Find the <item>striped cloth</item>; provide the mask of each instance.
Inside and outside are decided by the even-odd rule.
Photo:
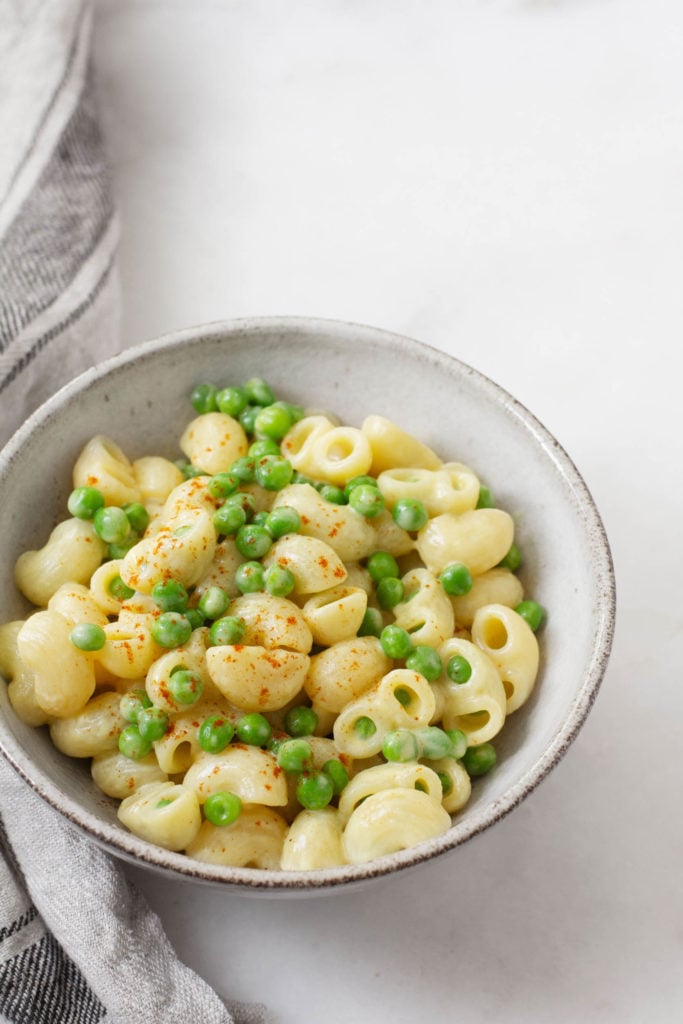
[[[116,217],[94,102],[89,57],[91,10],[87,0],[0,0],[0,447],[39,403],[75,374],[117,350]],[[38,798],[0,756],[0,1024],[173,1024],[194,1020],[206,1024],[264,1024],[263,1007],[224,1003],[194,972],[178,961],[158,920],[115,862]]]
[[[118,346],[117,286],[114,262],[118,231],[106,161],[96,115],[89,65],[90,6],[82,0],[0,0],[0,446],[37,406],[57,388],[91,364],[115,352]]]

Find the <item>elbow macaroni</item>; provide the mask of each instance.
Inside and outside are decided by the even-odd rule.
[[[42,548],[19,555],[15,570],[16,585],[38,610],[24,621],[0,625],[0,666],[14,711],[28,726],[48,725],[53,744],[68,757],[90,758],[93,783],[119,803],[119,821],[141,839],[210,863],[290,872],[327,869],[388,855],[440,835],[468,802],[473,787],[466,761],[416,743],[408,761],[394,760],[386,738],[400,729],[417,737],[458,729],[471,749],[489,742],[530,695],[538,676],[540,648],[532,629],[516,610],[525,595],[518,577],[503,563],[514,538],[514,520],[500,508],[479,508],[480,482],[473,470],[459,462],[443,462],[433,450],[383,416],[370,415],[359,430],[318,412],[294,420],[280,443],[282,455],[308,482],[284,472],[279,490],[259,478],[243,423],[217,410],[196,415],[179,439],[192,471],[152,453],[131,461],[113,440],[99,435],[86,444],[73,469],[74,487],[97,487],[108,507],[142,503],[151,521],[120,544],[107,545],[89,519],[67,518],[55,528]],[[248,549],[216,514],[233,490],[244,513],[268,535],[270,510],[292,509],[292,525],[267,538],[252,590],[239,580]],[[352,504],[327,501],[323,483],[340,488],[369,473],[374,474],[384,507],[365,517]],[[308,755],[296,772],[281,767],[279,751],[299,713],[311,705],[314,722],[301,740]],[[463,563],[473,580],[467,593],[450,594],[438,577],[451,563]],[[384,600],[371,556],[378,551],[397,574],[395,604]],[[421,503],[428,521],[412,533],[391,512],[405,498]],[[410,658],[393,655],[378,634],[388,624],[409,638]],[[236,819],[218,826],[212,807],[226,792],[239,799]],[[321,806],[306,804],[305,784],[320,778],[332,789]],[[75,626],[99,629],[97,643],[83,651],[71,637]],[[164,615],[185,622],[176,640],[159,628]],[[228,738],[207,746],[205,728],[215,719]],[[177,587],[181,604],[165,606],[157,593],[166,586]],[[273,750],[249,736],[248,723],[273,735]],[[420,669],[420,652],[427,648],[443,669]],[[470,672],[465,679],[449,673],[452,660],[465,660]],[[282,592],[268,589],[272,574],[289,582]],[[157,731],[143,736],[146,706]],[[178,680],[190,675],[194,689],[184,691]],[[137,731],[139,748],[123,742]],[[242,476],[232,479],[238,459]]]

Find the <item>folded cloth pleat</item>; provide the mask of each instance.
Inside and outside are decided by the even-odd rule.
[[[42,401],[73,376],[118,350],[118,295],[115,264],[118,229],[107,165],[95,107],[89,52],[92,11],[88,0],[0,0],[0,447]],[[198,975],[178,960],[156,915],[130,883],[118,863],[37,796],[0,755],[0,1024],[187,1024],[263,1024],[263,1007],[224,1003]]]

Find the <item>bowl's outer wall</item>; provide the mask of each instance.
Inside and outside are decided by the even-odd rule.
[[[192,872],[196,867],[205,878],[249,883],[248,888],[300,887],[304,878],[309,891],[415,863],[482,830],[518,803],[562,755],[584,718],[595,695],[609,653],[614,611],[614,584],[609,551],[600,520],[583,482],[562,449],[529,413],[501,389],[462,363],[419,343],[367,327],[328,321],[284,319],[234,322],[185,331],[131,351],[83,375],[52,398],[9,443],[0,457],[0,623],[25,615],[28,607],[13,585],[13,566],[20,551],[41,546],[65,514],[73,464],[85,442],[97,432],[113,438],[132,459],[148,453],[179,457],[178,440],[186,422],[195,415],[187,396],[193,385],[207,380],[225,385],[264,375],[281,398],[338,414],[344,422],[359,425],[370,412],[389,417],[430,445],[446,460],[466,462],[493,491],[497,504],[512,513],[524,559],[522,576],[528,596],[539,600],[549,612],[541,637],[542,667],[538,685],[529,703],[509,719],[496,742],[500,762],[495,772],[475,784],[472,800],[447,837],[365,867],[305,875],[275,875],[190,864],[186,858],[150,847],[119,828],[113,803],[95,788],[85,767],[54,750],[46,730],[29,729],[14,716],[3,691],[0,738],[7,754],[44,796],[106,844],[127,856]]]

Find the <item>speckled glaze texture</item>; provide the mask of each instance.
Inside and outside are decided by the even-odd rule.
[[[509,718],[496,743],[500,763],[494,772],[474,784],[472,798],[446,835],[368,864],[304,873],[280,873],[206,865],[141,841],[119,826],[115,804],[93,786],[86,764],[67,759],[51,746],[47,729],[32,730],[16,718],[0,683],[0,747],[15,769],[54,807],[106,849],[123,858],[178,877],[214,884],[252,895],[308,895],[336,891],[410,868],[453,849],[493,825],[521,802],[562,758],[584,721],[597,694],[611,648],[615,609],[614,575],[608,543],[591,495],[567,454],[542,425],[511,395],[470,367],[422,343],[373,328],[341,322],[293,318],[239,320],[188,329],[145,344],[88,371],[60,391],[34,414],[0,454],[0,623],[23,616],[29,610],[13,584],[13,564],[22,549],[41,547],[53,525],[65,516],[73,463],[85,441],[96,432],[111,436],[133,459],[147,452],[178,458],[177,443],[184,423],[194,414],[186,397],[193,385],[208,379],[227,385],[258,374],[267,376],[281,398],[331,410],[353,425],[372,412],[394,419],[449,459],[468,463],[494,492],[497,503],[515,516],[517,540],[525,555],[522,576],[526,591],[549,610],[541,637],[541,675],[530,701]]]

